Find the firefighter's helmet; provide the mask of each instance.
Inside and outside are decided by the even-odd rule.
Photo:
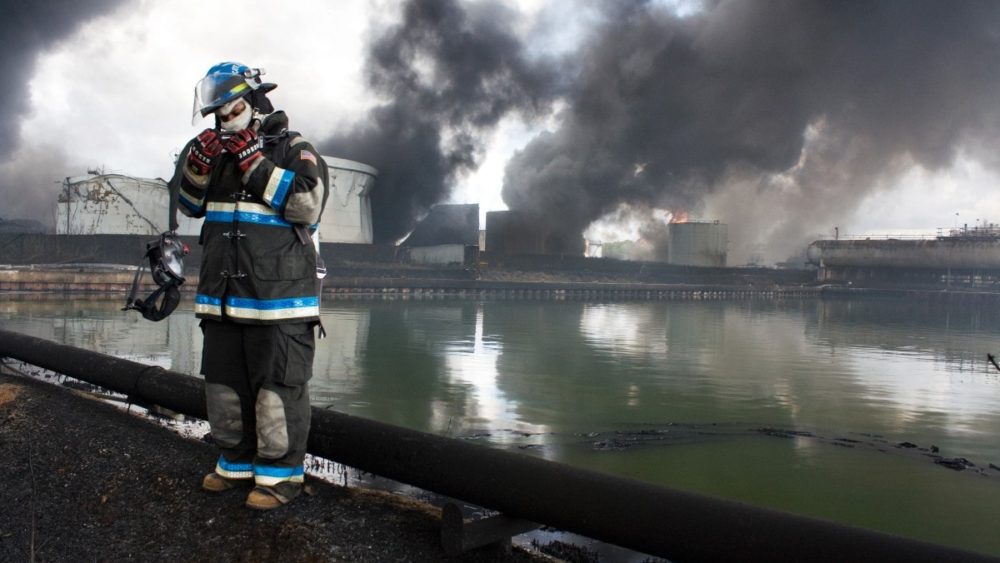
[[[261,77],[264,73],[263,69],[251,68],[243,64],[235,62],[224,62],[215,65],[209,69],[205,76],[197,84],[195,88],[192,123],[200,116],[206,116],[228,103],[256,91],[262,94],[277,88],[276,84],[262,82]]]

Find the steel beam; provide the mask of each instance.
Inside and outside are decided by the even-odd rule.
[[[510,550],[511,537],[541,528],[540,524],[520,519],[512,518],[503,514],[496,515],[474,520],[465,520],[460,507],[455,502],[447,502],[442,508],[441,542],[446,555],[453,556],[485,546],[496,546],[503,550]]]

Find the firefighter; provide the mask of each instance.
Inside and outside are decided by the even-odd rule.
[[[321,177],[320,155],[310,143],[288,130],[288,119],[283,111],[275,111],[266,94],[277,86],[261,80],[262,71],[239,63],[227,62],[214,65],[196,86],[193,118],[214,116],[215,126],[200,132],[179,154],[174,180],[179,183],[179,209],[188,216],[204,219],[200,240],[202,255],[195,307],[204,338],[201,372],[205,379],[207,409],[212,435],[221,453],[214,470],[203,478],[202,489],[218,493],[244,484],[253,486],[245,502],[250,509],[269,510],[290,502],[303,491],[304,461],[311,414],[307,385],[313,371],[314,331],[319,324],[318,247],[310,237],[318,224],[327,188]]]

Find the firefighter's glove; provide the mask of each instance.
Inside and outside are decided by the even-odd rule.
[[[225,146],[226,151],[236,156],[240,170],[245,173],[258,159],[262,157],[261,149],[262,145],[262,140],[252,128],[237,131],[227,142]]]
[[[187,159],[190,170],[200,176],[208,175],[211,171],[214,165],[215,160],[223,150],[223,146],[216,131],[212,129],[207,129],[200,133],[196,138],[192,144]]]

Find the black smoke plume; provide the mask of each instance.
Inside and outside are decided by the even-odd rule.
[[[513,112],[530,117],[545,113],[560,84],[550,63],[530,58],[511,27],[520,15],[498,2],[462,3],[455,0],[413,0],[402,5],[402,20],[375,37],[368,49],[366,68],[368,85],[380,96],[389,100],[371,110],[364,121],[353,129],[320,143],[321,151],[370,164],[380,169],[372,199],[374,242],[394,242],[410,231],[415,221],[434,204],[445,200],[458,175],[476,169],[483,152],[483,136],[491,131],[503,117]]]
[[[863,198],[914,165],[933,171],[950,166],[962,152],[998,163],[996,149],[1000,136],[1000,1],[965,1],[720,0],[704,2],[698,12],[685,17],[649,2],[612,3],[579,52],[579,71],[556,130],[536,137],[507,164],[503,197],[512,209],[530,211],[573,236],[621,204],[711,212],[731,225],[730,234],[749,245],[769,242],[776,253],[796,250],[804,238],[853,213]]]
[[[0,125],[0,160],[7,160],[19,143],[18,122],[28,108],[28,83],[34,69],[38,54],[72,33],[83,23],[108,11],[120,4],[122,0],[54,0],[42,2],[19,1],[3,3],[3,16],[0,20],[0,72],[4,80],[4,85],[0,92],[0,107],[2,111]]]
[[[29,98],[28,84],[40,53],[70,35],[84,22],[106,13],[121,3],[121,0],[56,0],[49,2],[4,2],[0,21],[0,75],[5,79],[0,94],[0,203],[2,217],[6,219],[28,218],[51,226],[53,219],[53,204],[59,186],[51,180],[60,173],[67,175],[66,155],[58,150],[47,149],[43,150],[22,141],[18,125],[28,108]]]

